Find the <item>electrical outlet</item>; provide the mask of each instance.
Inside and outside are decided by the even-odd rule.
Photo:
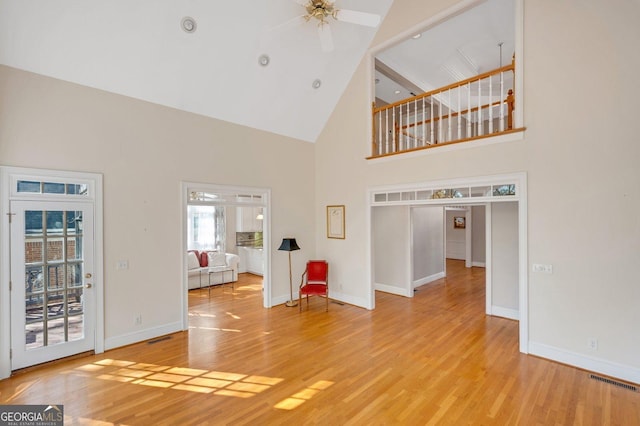
[[[136,314],[134,321],[135,325],[142,325],[142,315],[140,314]]]
[[[592,351],[597,351],[598,347],[598,342],[597,338],[594,338],[592,337],[587,339],[587,348]]]
[[[128,261],[129,260],[118,260],[116,265],[116,269],[119,270],[125,270],[129,268]]]
[[[537,272],[551,274],[553,273],[553,269],[552,265],[548,264],[533,264],[532,266],[532,270],[533,272]]]

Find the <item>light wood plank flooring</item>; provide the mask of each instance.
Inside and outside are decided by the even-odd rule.
[[[518,322],[484,315],[484,269],[466,269],[461,261],[448,261],[448,277],[418,289],[413,300],[378,292],[375,311],[330,302],[328,314],[324,311],[324,300],[311,297],[309,310],[279,306],[268,310],[261,308],[261,279],[245,273],[232,291],[230,286],[212,288],[210,299],[206,290],[194,290],[189,293],[191,326],[189,331],[107,352],[31,369],[0,382],[0,404],[64,404],[66,424],[131,425],[251,424],[392,425],[452,424],[497,425],[640,425],[640,394],[588,378],[588,372],[518,353]]]

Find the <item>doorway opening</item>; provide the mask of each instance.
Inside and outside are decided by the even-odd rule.
[[[183,250],[183,329],[189,329],[189,290],[198,289],[207,297],[214,291],[233,291],[236,285],[248,285],[254,287],[261,281],[261,291],[262,307],[271,308],[270,259],[270,189],[264,188],[234,186],[183,182],[182,187],[182,208],[183,218],[181,227]]]
[[[485,234],[486,314],[519,320],[520,351],[528,354],[527,274],[526,231],[527,227],[526,206],[526,173],[513,174],[389,186],[369,189],[368,225],[370,230],[369,258],[370,288],[370,309],[375,308],[375,291],[380,290],[412,298],[414,288],[441,277],[445,274],[445,232],[446,208],[454,212],[466,211],[466,215],[452,214],[450,227],[472,225],[472,209],[477,205],[485,206]],[[428,262],[416,261],[415,254],[419,251],[441,254]],[[473,242],[468,239],[461,244],[469,267],[473,265],[473,259],[466,254]],[[433,213],[414,223],[413,218],[418,210]],[[430,229],[426,238],[416,238],[415,228]],[[380,265],[388,265],[387,271]],[[429,265],[434,267],[426,270]]]

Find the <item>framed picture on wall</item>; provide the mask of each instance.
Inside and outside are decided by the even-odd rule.
[[[341,239],[345,239],[345,205],[331,205],[327,207],[327,237],[330,238]]]
[[[453,220],[453,224],[454,228],[459,229],[464,229],[466,225],[465,217],[454,217]]]

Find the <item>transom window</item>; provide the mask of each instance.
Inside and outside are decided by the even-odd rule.
[[[88,196],[88,185],[83,183],[67,183],[43,181],[17,180],[16,189],[17,193],[44,194],[54,194],[75,195]]]

